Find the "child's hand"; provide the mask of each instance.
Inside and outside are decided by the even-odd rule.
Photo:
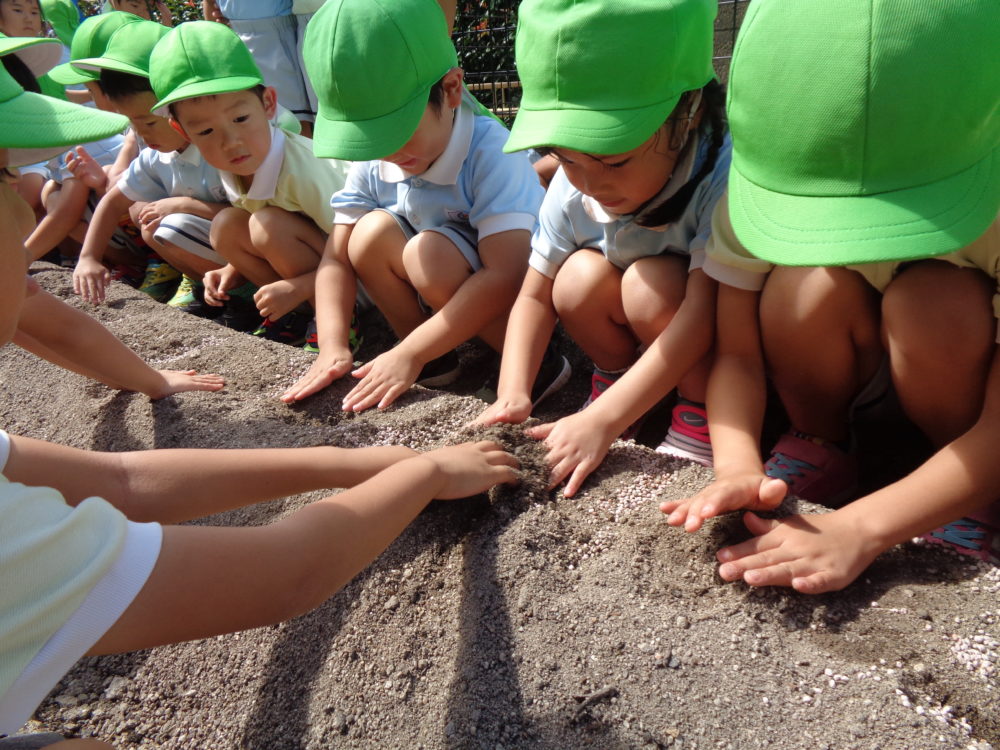
[[[376,405],[380,409],[387,407],[415,383],[423,364],[406,351],[402,343],[377,357],[351,373],[353,377],[361,379],[359,383],[345,396],[342,407],[344,411],[358,412]]]
[[[169,370],[157,370],[163,381],[162,386],[154,391],[146,394],[154,401],[177,393],[193,391],[219,391],[225,386],[225,379],[219,374],[200,374],[194,370],[181,371]]]
[[[181,202],[174,198],[168,198],[159,200],[143,203],[135,218],[138,225],[143,229],[151,233],[155,232],[163,218],[176,212]]]
[[[93,304],[104,303],[106,287],[111,281],[110,271],[101,263],[90,258],[80,258],[73,273],[73,286],[74,292],[80,295],[84,300]]]
[[[300,287],[291,280],[282,279],[260,287],[254,295],[255,302],[262,317],[275,320],[290,312],[300,305],[309,295],[303,295]]]
[[[345,346],[331,351],[325,345],[321,350],[305,375],[283,393],[280,400],[286,403],[292,403],[306,398],[325,388],[348,372],[353,366],[353,357],[349,347]]]
[[[499,396],[497,400],[483,411],[469,426],[485,426],[498,423],[506,423],[519,424],[525,421],[530,415],[532,406],[530,397],[526,394],[520,397],[511,398]]]
[[[78,146],[66,153],[65,162],[67,167],[74,178],[79,180],[90,189],[100,193],[105,192],[108,180],[106,172],[93,158],[83,146]]]
[[[204,292],[204,299],[207,304],[214,306],[222,306],[229,297],[228,291],[246,283],[244,279],[231,264],[222,268],[209,271],[203,276]]]
[[[697,531],[707,519],[742,508],[754,510],[769,510],[779,506],[787,492],[787,485],[783,480],[771,478],[760,472],[752,472],[736,476],[718,479],[693,497],[661,503],[660,510],[668,515],[667,522],[673,526],[683,526],[687,532]]]
[[[790,586],[802,593],[814,594],[841,589],[853,581],[883,550],[856,525],[845,512],[847,508],[826,514],[790,516],[781,520],[765,520],[750,512],[744,514],[744,522],[755,538],[742,543],[720,549],[716,556],[722,564],[719,569],[720,576],[727,581],[742,579],[751,586]]]
[[[500,483],[514,484],[517,480],[516,470],[520,464],[513,455],[502,450],[497,443],[490,440],[448,447],[422,454],[421,458],[433,461],[442,477],[443,485],[435,494],[436,499],[452,499],[468,497],[479,494]]]
[[[594,424],[595,420],[585,410],[561,419],[554,423],[548,423],[529,428],[524,432],[531,437],[542,440],[549,449],[545,461],[552,467],[550,477],[550,489],[569,476],[564,493],[565,497],[573,497],[586,478],[602,461],[615,437],[612,431],[602,424]]]

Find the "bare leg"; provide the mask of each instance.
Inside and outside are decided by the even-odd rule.
[[[630,330],[622,302],[622,272],[596,251],[588,249],[572,253],[558,271],[553,287],[553,302],[559,318],[567,332],[599,369],[610,371],[622,370],[634,362],[637,351],[637,336]]]
[[[875,373],[883,355],[879,332],[878,294],[859,273],[843,268],[813,268],[779,267],[772,271],[762,294],[760,311],[764,349],[774,382],[794,428],[805,433],[833,441],[847,440],[849,434],[848,411],[851,401]]]
[[[942,261],[929,260],[907,268],[887,288],[882,306],[884,336],[889,353],[894,383],[902,405],[907,414],[939,449],[970,429],[982,412],[987,376],[995,347],[996,322],[992,313],[992,286],[989,278],[977,269],[961,268]]]
[[[51,193],[46,204],[48,212],[25,242],[25,246],[31,260],[37,260],[54,248],[77,226],[83,215],[90,189],[78,180],[70,178],[64,181],[61,191]]]
[[[213,248],[238,270],[241,275],[259,287],[276,281],[281,278],[266,261],[254,252],[250,232],[250,213],[240,208],[227,208],[220,212],[213,220],[210,232],[210,240]]]
[[[393,218],[381,211],[373,211],[363,217],[354,227],[348,245],[348,253],[351,263],[368,293],[400,339],[404,338],[427,319],[417,300],[417,293],[410,281],[403,260],[404,236]]]

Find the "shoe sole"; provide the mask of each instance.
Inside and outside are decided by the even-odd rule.
[[[561,389],[568,383],[572,374],[572,368],[567,358],[562,355],[562,367],[560,373],[550,384],[532,403],[532,409],[538,406],[541,402]]]
[[[420,380],[416,381],[416,384],[428,388],[434,388],[452,384],[458,379],[461,370],[460,366],[450,371]]]

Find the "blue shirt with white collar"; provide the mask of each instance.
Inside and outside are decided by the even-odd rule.
[[[184,150],[165,153],[147,147],[143,149],[118,181],[117,187],[129,200],[147,202],[172,197],[189,197],[212,203],[228,203],[219,171],[207,163],[194,145],[190,143]]]
[[[374,209],[383,208],[403,216],[418,232],[456,222],[470,226],[479,239],[508,230],[534,230],[544,191],[525,153],[506,154],[501,150],[508,137],[508,130],[491,116],[478,113],[478,107],[464,94],[462,105],[458,108],[450,140],[444,152],[426,171],[418,175],[410,175],[391,163],[376,160],[353,163],[343,189],[334,194],[331,203],[335,211],[335,224],[352,224]]]
[[[731,157],[731,141],[727,134],[711,172],[696,187],[683,214],[676,222],[660,227],[647,227],[636,223],[634,216],[612,214],[573,186],[560,167],[550,184],[541,210],[539,227],[532,239],[532,250],[528,265],[548,278],[554,278],[562,264],[573,252],[586,248],[598,249],[614,265],[623,270],[640,258],[668,253],[690,256],[689,270],[701,268],[704,262],[705,248],[711,235],[711,221],[714,208],[726,189]],[[697,158],[704,159],[709,141],[703,138]],[[696,172],[697,160],[689,167]]]

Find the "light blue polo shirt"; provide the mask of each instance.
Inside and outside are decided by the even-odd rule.
[[[291,13],[292,7],[292,0],[217,0],[217,5],[221,13],[229,20],[253,20],[287,15]]]
[[[404,217],[417,232],[453,224],[469,227],[478,239],[509,230],[534,231],[544,191],[525,153],[505,154],[502,149],[508,137],[507,128],[490,116],[477,113],[478,106],[464,93],[462,105],[458,108],[450,140],[444,152],[426,172],[411,176],[390,163],[377,160],[353,163],[344,187],[331,200],[337,224],[352,224],[374,209],[386,209]]]
[[[129,200],[147,202],[172,197],[189,197],[212,203],[228,203],[228,199],[218,170],[207,163],[194,145],[190,143],[184,151],[164,153],[147,147],[142,150],[116,184],[119,189]]]
[[[609,213],[597,202],[574,188],[560,168],[557,172],[546,193],[539,219],[539,226],[532,239],[532,250],[528,265],[548,278],[554,278],[563,262],[575,251],[586,248],[598,249],[614,265],[623,270],[640,258],[668,253],[690,256],[689,270],[701,268],[710,236],[713,210],[726,188],[731,158],[731,143],[728,134],[718,155],[713,171],[696,187],[686,209],[678,221],[662,227],[645,227],[635,223],[633,215],[621,216]]]

